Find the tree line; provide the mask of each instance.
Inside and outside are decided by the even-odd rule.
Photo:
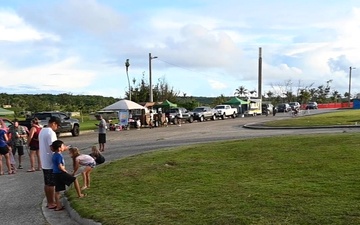
[[[56,95],[50,94],[14,94],[0,93],[0,105],[11,105],[13,112],[18,116],[25,112],[51,111],[55,110],[69,112],[80,111],[87,114],[98,111],[105,107],[118,101],[121,98],[107,97],[96,95],[74,95],[71,93],[65,93]],[[331,89],[331,80],[327,81],[326,84],[313,88],[313,84],[302,86],[299,81],[297,88],[292,87],[293,82],[289,80],[283,83],[285,84],[272,85],[272,90],[267,91],[262,97],[263,101],[268,101],[274,104],[297,101],[301,103],[305,103],[311,101],[315,101],[319,103],[338,102],[343,101],[343,98],[339,92]],[[165,78],[160,78],[153,88],[153,98],[155,102],[161,102],[167,100],[189,110],[202,105],[211,106],[222,104],[231,98],[236,96],[244,100],[253,97],[257,94],[255,90],[249,90],[244,86],[240,86],[235,91],[233,96],[229,96],[221,95],[217,97],[199,97],[189,96],[185,93],[180,94],[180,91],[177,91],[166,82]],[[139,103],[143,103],[148,102],[150,92],[149,86],[144,77],[138,83],[134,78],[131,89],[132,101]],[[125,99],[129,99],[129,92],[125,92]],[[345,92],[344,97],[349,96]]]

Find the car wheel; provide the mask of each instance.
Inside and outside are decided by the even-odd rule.
[[[216,120],[216,116],[214,114],[211,119],[214,120]]]
[[[235,120],[236,117],[236,113],[234,112],[232,116]]]
[[[56,132],[56,137],[59,138],[60,136],[60,132]]]
[[[202,115],[199,119],[200,122],[204,122],[204,117]]]
[[[79,136],[80,132],[79,127],[78,125],[74,125],[73,129],[72,130],[72,136]]]
[[[192,116],[191,116],[188,121],[190,122],[188,123],[192,123],[194,119],[193,118]]]

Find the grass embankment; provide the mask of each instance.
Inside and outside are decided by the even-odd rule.
[[[360,133],[342,133],[340,134],[292,136],[286,136],[214,143],[164,150],[127,158],[98,167],[92,174],[92,187],[86,191],[89,196],[78,200],[73,189],[68,193],[73,207],[84,217],[95,219],[105,225],[114,224],[360,224],[360,172],[360,156],[358,152]]]
[[[265,123],[266,126],[282,127],[291,126],[303,127],[314,126],[320,126],[343,125],[355,125],[355,123],[360,124],[360,110],[339,110],[339,111],[328,113],[312,115],[300,116],[287,119],[281,120],[270,121]],[[311,109],[310,112],[311,114]]]

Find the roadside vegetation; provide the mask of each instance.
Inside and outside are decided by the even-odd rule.
[[[353,125],[357,124],[360,125],[360,110],[339,110],[335,112],[321,114],[311,115],[311,109],[309,114],[304,116],[300,116],[292,118],[290,117],[287,119],[270,121],[263,124],[267,126],[282,127],[294,127],[292,126],[298,127],[321,126],[344,125]]]
[[[360,133],[341,133],[335,134],[284,136],[202,144],[162,150],[130,157],[105,164],[97,167],[92,174],[92,187],[86,190],[87,198],[78,199],[74,190],[70,189],[67,193],[72,206],[81,216],[98,221],[105,225],[116,224],[360,224],[360,192],[360,177],[358,176],[360,156],[358,150]],[[319,120],[337,124],[340,121],[355,121],[359,118],[356,110],[345,111],[314,116],[314,124],[320,124]],[[302,117],[289,120],[307,119],[312,117]],[[303,120],[303,124],[308,122]]]

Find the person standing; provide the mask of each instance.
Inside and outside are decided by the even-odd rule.
[[[44,190],[47,201],[47,207],[50,209],[56,209],[55,194],[55,180],[53,172],[53,164],[52,157],[53,153],[51,147],[52,143],[58,139],[55,132],[61,124],[60,118],[54,116],[49,119],[47,127],[42,128],[39,134],[39,147],[40,159],[42,167],[44,179]]]
[[[177,115],[177,118],[178,126],[181,126],[182,120],[182,112],[180,108],[179,111]]]
[[[9,175],[14,173],[14,172],[11,167],[10,162],[10,156],[9,149],[7,144],[8,140],[8,137],[6,131],[3,129],[1,129],[2,128],[2,124],[0,122],[0,171],[0,175],[4,175],[2,160],[2,156],[4,156],[5,157],[6,165],[8,169],[8,173]]]
[[[30,169],[26,172],[34,172],[35,170],[35,156],[37,160],[37,166],[36,170],[39,171],[40,171],[41,167],[41,164],[39,150],[39,141],[38,137],[41,130],[41,128],[39,124],[39,121],[37,117],[36,117],[31,120],[31,124],[32,126],[30,130],[28,139],[27,140],[27,145],[29,146],[30,152]]]
[[[96,124],[97,127],[98,125],[98,136],[99,150],[100,152],[104,152],[105,148],[106,138],[106,122],[102,117],[101,115],[96,115],[96,119],[99,120],[99,124]]]
[[[17,119],[16,118],[13,122],[13,126],[11,126],[8,132],[9,132],[11,139],[12,154],[15,156],[16,152],[18,153],[18,160],[19,162],[18,169],[23,169],[22,164],[22,157],[24,154],[24,147],[26,143],[25,139],[27,138],[27,133],[23,126],[19,126],[19,123]]]

